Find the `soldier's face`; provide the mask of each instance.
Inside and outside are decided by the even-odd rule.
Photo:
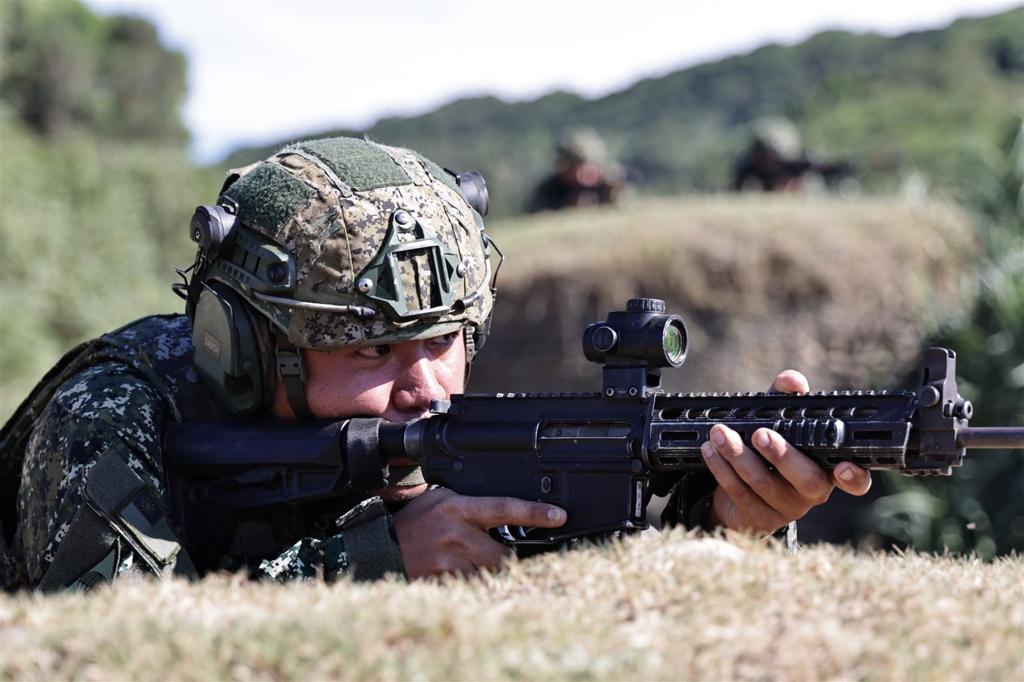
[[[451,394],[461,392],[465,383],[465,349],[463,333],[457,333],[421,340],[385,345],[355,347],[331,352],[303,351],[307,369],[306,398],[315,417],[326,419],[338,419],[358,416],[383,418],[397,422],[405,422],[425,415],[433,399],[448,399]],[[392,487],[374,492],[389,501],[410,499],[426,490],[425,484]],[[279,418],[294,418],[282,384],[278,381],[272,411]],[[395,461],[396,465],[413,465],[411,461]]]
[[[423,416],[434,399],[447,399],[451,394],[463,391],[465,376],[465,348],[462,333],[457,333],[421,340],[384,345],[364,346],[326,352],[303,350],[307,371],[306,396],[311,410],[317,418],[336,419],[357,416],[382,417],[391,421],[404,422]],[[291,415],[283,388],[280,384],[276,390],[274,412],[279,418]]]

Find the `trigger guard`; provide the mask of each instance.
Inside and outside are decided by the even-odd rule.
[[[526,527],[519,525],[511,526],[507,525],[498,526],[492,529],[490,534],[494,539],[507,545],[513,547],[520,543],[529,539],[528,534],[536,528],[534,527]]]
[[[516,540],[508,525],[501,525],[503,526],[498,526],[493,529],[492,536],[497,540],[507,545],[512,546],[516,545]]]

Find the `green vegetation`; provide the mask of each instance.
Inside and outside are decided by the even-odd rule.
[[[0,417],[5,420],[42,374],[73,344],[123,324],[137,316],[182,308],[170,290],[175,267],[189,264],[193,253],[185,230],[196,202],[212,199],[221,171],[197,169],[181,147],[186,135],[179,111],[184,97],[184,57],[159,45],[153,26],[136,18],[100,18],[72,0],[5,3],[0,11],[5,29],[0,89],[0,136],[3,158],[0,170],[0,299]]]
[[[51,679],[498,680],[1017,680],[1024,662],[1021,645],[1024,559],[1018,556],[985,563],[961,557],[856,554],[831,547],[808,548],[792,554],[747,541],[694,540],[677,533],[631,538],[620,544],[534,558],[476,580],[414,583],[264,585],[223,577],[196,584],[142,582],[82,595],[0,597],[0,679]]]
[[[68,132],[57,146],[25,129],[8,111],[0,110],[0,136],[3,140],[3,160],[0,171],[3,210],[0,224],[0,290],[0,340],[0,375],[4,389],[0,398],[0,414],[5,419],[43,373],[74,343],[119,326],[140,315],[183,309],[179,300],[171,293],[170,283],[175,280],[174,267],[190,264],[194,250],[185,233],[194,205],[214,192],[221,174],[196,170],[181,149],[152,144],[105,140],[86,132]]]
[[[1024,126],[1018,117],[1006,130],[1002,152],[964,183],[963,192],[980,223],[984,255],[975,277],[965,283],[972,291],[974,301],[933,335],[933,344],[957,349],[961,393],[981,406],[973,425],[1024,425]],[[1010,551],[1024,552],[1024,458],[1005,451],[980,452],[950,481],[922,481],[892,476],[884,482],[891,493],[874,504],[862,522],[866,530],[922,550],[972,551],[985,558]]]
[[[188,136],[179,113],[186,92],[184,55],[161,46],[155,28],[145,20],[127,16],[99,17],[74,0],[13,0],[0,8],[4,47],[0,95],[33,130],[46,137],[59,137],[79,127],[106,138],[156,140],[181,144]]]

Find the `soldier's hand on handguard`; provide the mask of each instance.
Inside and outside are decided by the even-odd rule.
[[[439,488],[424,493],[414,499],[395,515],[394,522],[407,576],[411,579],[442,574],[469,574],[484,568],[494,568],[513,554],[511,549],[491,538],[487,530],[504,525],[553,528],[563,525],[567,518],[564,510],[552,505],[506,497],[475,497],[459,495],[447,489]]]
[[[826,502],[835,486],[852,495],[863,495],[870,489],[871,473],[849,462],[841,462],[830,473],[785,441],[783,437],[769,429],[758,429],[752,436],[754,447],[760,455],[744,445],[738,433],[720,423],[712,428],[710,441],[703,444],[702,453],[718,484],[714,493],[708,521],[714,525],[757,532],[770,533],[803,516],[813,507]],[[805,375],[793,370],[785,370],[776,377],[771,390],[786,393],[806,393],[810,389]]]

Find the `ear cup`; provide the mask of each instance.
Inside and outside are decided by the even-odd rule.
[[[198,374],[220,401],[236,414],[251,414],[262,409],[271,397],[270,381],[272,380],[270,339],[267,325],[233,289],[220,282],[209,282],[204,284],[196,306],[193,327],[194,364]]]

